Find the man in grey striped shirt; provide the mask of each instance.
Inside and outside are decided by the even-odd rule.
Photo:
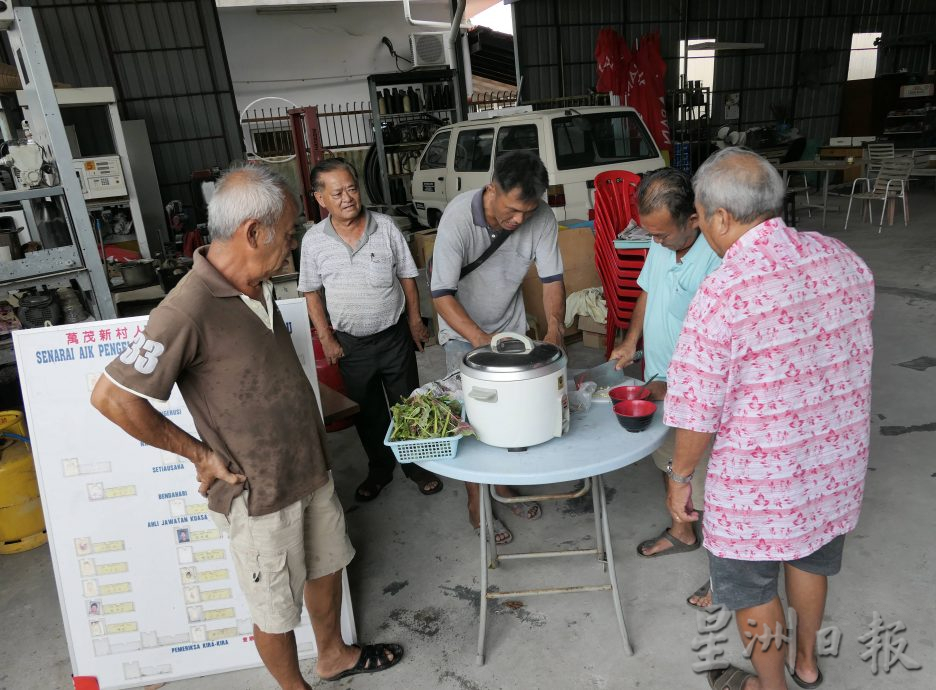
[[[387,401],[393,404],[419,386],[414,346],[421,351],[429,336],[420,316],[416,281],[418,272],[402,234],[387,215],[366,211],[361,204],[356,171],[344,160],[336,157],[322,162],[310,172],[315,198],[330,214],[305,234],[301,249],[299,291],[305,293],[308,311],[329,363],[338,363],[348,396],[361,406],[354,423],[369,461],[368,477],[358,486],[355,494],[358,501],[372,501],[391,480],[396,462],[393,453],[382,442],[391,421]],[[415,464],[405,464],[403,473],[415,482],[424,495],[441,491],[443,483],[433,474]]]

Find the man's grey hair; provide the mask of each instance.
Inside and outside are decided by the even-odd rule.
[[[707,218],[718,208],[723,208],[741,223],[749,223],[764,217],[781,216],[785,191],[785,185],[778,171],[765,159],[751,150],[740,147],[728,147],[711,155],[696,172],[693,181],[696,200]],[[749,165],[738,165],[742,158]]]
[[[275,234],[274,227],[281,218],[289,200],[296,202],[285,178],[267,166],[240,162],[231,165],[223,174],[216,185],[214,194],[208,204],[208,228],[212,241],[226,241],[231,239],[239,226],[247,220],[256,220],[267,229],[266,243],[272,242]]]
[[[692,180],[686,173],[676,168],[664,167],[643,175],[637,191],[639,212],[642,217],[664,208],[668,212],[678,227],[683,228],[691,216],[695,213]]]

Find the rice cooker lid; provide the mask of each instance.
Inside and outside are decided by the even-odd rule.
[[[463,365],[469,375],[475,372],[490,374],[525,374],[524,378],[532,378],[552,373],[564,367],[565,356],[561,349],[549,343],[531,341],[525,337],[517,338],[510,336],[500,339],[496,335],[491,345],[474,349],[463,358]]]

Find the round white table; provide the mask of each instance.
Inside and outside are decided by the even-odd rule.
[[[488,600],[542,594],[570,593],[611,590],[625,651],[629,654],[633,653],[627,634],[615,571],[603,478],[604,474],[629,465],[647,456],[661,445],[668,429],[663,423],[663,405],[659,402],[651,426],[642,432],[629,433],[619,425],[609,403],[596,401],[587,413],[572,415],[569,433],[523,451],[511,451],[486,445],[471,437],[460,439],[456,457],[450,460],[421,462],[422,467],[444,477],[480,484],[482,501],[480,539],[481,561],[481,597],[477,662],[483,665]],[[491,498],[505,503],[536,500],[563,500],[585,495],[590,489],[593,495],[596,541],[595,548],[519,553],[500,553],[494,538]],[[607,568],[609,584],[512,591],[491,591],[488,585],[488,569],[496,568],[499,560],[523,559],[594,554]],[[583,488],[569,493],[503,499],[491,490],[494,485],[540,485],[585,479]]]

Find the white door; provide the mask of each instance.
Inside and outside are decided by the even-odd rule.
[[[420,222],[429,227],[436,227],[448,200],[446,192],[446,170],[450,161],[451,131],[439,131],[428,144],[420,160],[418,170],[414,173],[412,195]]]
[[[463,192],[482,188],[491,181],[494,137],[494,127],[463,129],[458,131],[453,152],[454,160],[450,167],[446,183],[447,194],[450,199]]]

